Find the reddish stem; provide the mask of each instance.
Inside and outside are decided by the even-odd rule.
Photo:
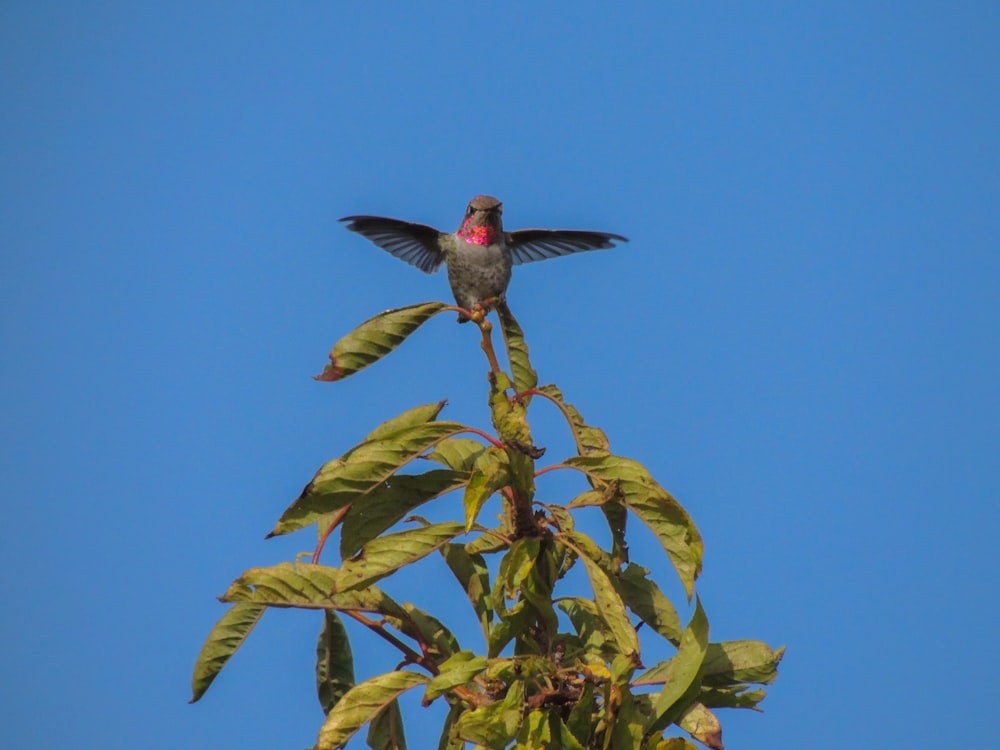
[[[311,562],[314,564],[318,563],[322,551],[329,537],[333,530],[343,519],[351,506],[349,503],[337,511],[326,530],[321,537],[314,551]]]

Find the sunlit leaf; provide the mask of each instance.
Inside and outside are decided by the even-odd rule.
[[[538,390],[544,394],[559,406],[567,420],[573,434],[579,454],[584,455],[592,453],[606,453],[609,449],[609,442],[607,437],[601,429],[587,425],[579,411],[573,406],[566,402],[561,391],[554,385],[550,384],[539,387]]]
[[[370,365],[388,354],[401,344],[406,338],[431,317],[449,307],[442,302],[427,302],[383,312],[367,320],[337,342],[329,354],[330,362],[316,379],[323,381],[334,381],[343,379]]]
[[[372,491],[361,501],[352,504],[342,522],[340,545],[341,558],[348,559],[369,542],[400,521],[416,508],[432,499],[463,487],[468,478],[466,473],[448,470],[434,470],[416,475],[397,474]]]
[[[453,655],[439,665],[439,673],[428,683],[423,703],[427,705],[441,695],[459,686],[466,685],[486,669],[487,663],[486,656],[476,656],[470,651],[461,651]]]
[[[497,307],[498,315],[511,369],[513,380],[514,389],[519,393],[535,387],[538,381],[538,377],[530,362],[528,349],[522,329],[507,305],[502,304]]]
[[[324,624],[317,641],[316,658],[316,678],[318,698],[324,713],[328,713],[341,697],[355,684],[352,652],[349,639],[339,615],[335,611],[328,610],[324,611]]]
[[[564,597],[559,600],[558,605],[568,616],[587,651],[602,654],[609,658],[615,654],[620,653],[621,649],[614,639],[594,602],[580,597]]]
[[[249,569],[240,576],[220,599],[224,601],[253,603],[276,607],[292,607],[314,609],[328,609],[375,612],[385,615],[396,615],[405,616],[403,609],[382,591],[373,586],[362,589],[333,593],[338,569],[326,566],[285,562],[274,566]]]
[[[592,587],[599,612],[624,655],[638,654],[639,644],[636,632],[630,621],[624,604],[605,566],[609,556],[586,536],[578,532],[563,532],[556,537],[580,555]]]
[[[478,458],[487,450],[487,446],[475,439],[463,437],[454,437],[443,440],[437,444],[433,451],[427,454],[428,458],[456,471],[471,472]]]
[[[722,727],[717,717],[703,704],[695,702],[686,709],[676,721],[677,725],[689,733],[692,737],[713,750],[724,750],[722,739]]]
[[[462,524],[451,522],[444,522],[386,535],[372,541],[356,556],[342,565],[335,579],[334,590],[340,592],[367,586],[405,566],[430,554],[464,531]]]
[[[191,704],[201,698],[229,659],[243,643],[248,635],[256,625],[266,608],[264,605],[253,603],[238,603],[228,609],[209,633],[196,661],[192,677],[192,693]]]
[[[463,500],[463,504],[465,512],[465,531],[470,531],[475,524],[477,516],[485,503],[492,495],[510,483],[510,479],[506,453],[498,449],[491,448],[476,461],[476,467],[468,480]]]
[[[689,597],[693,595],[694,582],[700,573],[703,554],[703,541],[690,516],[676,500],[654,480],[643,466],[634,460],[612,455],[572,456],[565,461],[566,465],[579,469],[598,482],[615,483],[625,504],[653,531],[674,565]]]
[[[683,632],[677,654],[670,660],[663,688],[655,702],[655,718],[648,728],[650,732],[661,731],[683,714],[700,685],[699,674],[708,648],[709,624],[699,599],[696,598],[695,611],[690,622]]]
[[[494,750],[501,750],[516,737],[522,721],[524,698],[524,683],[518,680],[511,687],[503,700],[464,713],[457,721],[455,729],[457,735],[464,740]]]
[[[391,439],[382,438],[360,444],[339,458],[324,464],[298,498],[284,512],[269,537],[295,531],[316,522],[321,516],[334,511],[349,503],[362,501],[367,495],[382,487],[399,469],[440,441],[465,429],[463,425],[448,421],[417,424],[392,433]]]
[[[425,404],[412,408],[380,424],[366,436],[363,442],[386,439],[398,432],[417,425],[434,421],[448,402],[442,399],[441,401]]]
[[[784,647],[773,650],[764,642],[753,640],[738,640],[709,644],[703,667],[703,681],[706,685],[723,687],[739,683],[748,683],[769,684],[777,678],[777,668],[784,654]]]
[[[428,678],[418,673],[407,671],[393,671],[372,678],[352,687],[333,708],[329,713],[319,732],[316,750],[331,750],[342,745],[360,729],[401,694],[412,687],[426,683]]]

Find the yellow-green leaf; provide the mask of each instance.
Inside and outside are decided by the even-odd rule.
[[[192,693],[191,704],[201,698],[229,659],[243,643],[250,632],[257,624],[266,607],[255,603],[238,603],[227,610],[210,632],[197,658],[192,677]]]
[[[613,455],[572,456],[565,461],[566,465],[579,469],[598,482],[616,483],[621,499],[654,533],[675,567],[689,597],[693,595],[694,582],[700,573],[703,554],[703,541],[691,518],[681,505],[653,479],[645,467],[633,460]]]
[[[341,529],[340,550],[342,559],[349,558],[365,545],[398,522],[420,505],[464,486],[468,478],[468,473],[446,470],[433,470],[419,475],[397,474],[369,493],[362,501],[352,504],[343,520]]]
[[[284,512],[269,537],[295,531],[316,522],[322,516],[353,502],[361,500],[379,488],[402,467],[442,440],[466,429],[462,424],[444,421],[416,424],[397,431],[388,437],[365,442],[352,449],[339,458],[324,464],[299,496]]]
[[[445,522],[408,530],[384,536],[372,541],[356,556],[343,564],[336,576],[333,591],[342,592],[367,586],[405,566],[430,554],[464,531],[462,524],[454,522]]]
[[[334,381],[343,379],[370,365],[390,353],[427,320],[449,307],[442,302],[427,302],[383,312],[367,320],[335,344],[329,355],[330,362],[316,379],[323,381]]]
[[[319,732],[316,750],[332,750],[346,743],[354,734],[405,691],[413,687],[426,683],[428,678],[418,673],[407,671],[393,671],[372,678],[352,687],[334,707],[329,713]]]
[[[699,674],[708,648],[709,624],[699,599],[697,597],[695,611],[681,638],[677,654],[669,661],[664,680],[664,687],[657,698],[654,707],[656,717],[648,728],[648,732],[661,731],[683,714],[700,685]]]

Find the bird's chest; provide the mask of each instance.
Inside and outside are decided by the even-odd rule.
[[[510,253],[502,243],[483,245],[459,241],[447,259],[448,276],[454,289],[458,285],[468,294],[482,299],[503,294],[510,280],[512,264],[512,258]]]

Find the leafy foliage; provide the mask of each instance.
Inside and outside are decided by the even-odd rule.
[[[664,733],[681,731],[708,748],[722,748],[722,728],[713,708],[757,708],[784,652],[757,641],[710,642],[708,617],[694,591],[702,567],[703,541],[689,514],[637,461],[613,454],[606,433],[588,424],[554,384],[539,387],[520,326],[505,304],[498,311],[511,374],[501,371],[493,349],[490,322],[474,315],[490,368],[491,435],[475,427],[437,420],[445,402],[421,405],[382,423],[354,448],[324,464],[279,519],[269,537],[316,525],[319,539],[312,561],[249,569],[235,580],[221,599],[233,605],[211,631],[194,667],[192,702],[199,699],[269,607],[315,609],[325,616],[316,649],[316,691],[326,717],[318,734],[316,749],[339,748],[367,724],[370,748],[406,748],[399,695],[424,685],[424,705],[443,699],[451,706],[437,747],[526,748],[677,750],[694,747],[687,739]],[[434,553],[441,555],[467,599],[483,632],[482,652],[461,644],[442,621],[410,604],[399,604],[374,584]],[[339,380],[385,357],[446,304],[424,303],[375,315],[335,345],[321,380]],[[582,471],[591,488],[563,504],[535,502],[534,480],[543,451],[535,446],[526,413],[537,395],[563,413],[577,453],[544,468]],[[654,532],[695,607],[686,627],[647,569],[629,560],[626,532],[630,514]],[[400,650],[402,661],[392,670],[356,684],[352,651],[342,618],[353,619]],[[416,508],[452,493],[462,493],[464,513],[460,520],[432,524],[415,517],[399,526]],[[576,527],[575,514],[585,507],[600,507],[609,525],[612,549],[606,550]],[[591,597],[558,595],[562,579],[576,566],[590,585]],[[500,526],[490,530],[478,524],[483,503],[499,494],[503,509]],[[647,668],[642,661],[643,640],[667,643],[674,655]],[[339,565],[319,565],[328,537],[340,529]],[[420,459],[426,471],[402,473]]]

